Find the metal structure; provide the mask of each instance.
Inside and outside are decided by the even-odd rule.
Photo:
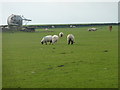
[[[22,26],[22,17],[19,15],[15,15],[13,14],[9,16],[7,20],[8,26]]]
[[[15,15],[13,14],[9,16],[7,20],[7,22],[9,30],[21,30],[22,29],[23,21],[25,21],[23,22],[27,24],[30,20],[31,21],[30,19],[27,19],[22,15],[23,16],[19,15]]]

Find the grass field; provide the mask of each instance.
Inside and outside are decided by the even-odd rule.
[[[108,26],[98,26],[99,30],[95,32],[89,32],[86,30],[90,27],[72,28],[62,28],[48,29],[53,32],[43,32],[46,30],[41,29],[37,29],[37,32],[27,33],[29,32],[14,32],[16,33],[5,32],[2,34],[3,40],[3,44],[2,42],[3,47],[2,54],[3,52],[2,58],[3,56],[3,81],[2,79],[3,88],[117,88],[118,86],[118,26],[113,26],[113,30],[111,33],[108,29]],[[54,45],[42,45],[40,42],[43,36],[52,34],[50,35],[59,34],[57,33],[62,32],[64,33],[64,37],[59,39],[59,41]],[[74,45],[67,45],[66,37],[68,33],[72,33],[75,37],[75,41]]]

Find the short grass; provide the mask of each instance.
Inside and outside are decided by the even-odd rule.
[[[71,28],[62,28],[48,29],[50,30],[46,31],[43,29],[37,29],[37,32],[30,33],[26,32],[14,32],[16,33],[4,32],[3,35],[3,69],[3,88],[117,88],[118,86],[118,26],[113,26],[113,30],[111,33],[108,29],[108,26],[98,26],[99,30],[95,32],[90,32],[86,30],[91,27]],[[43,36],[48,35],[52,35],[60,33],[58,32],[62,32],[64,33],[64,37],[60,38],[58,42],[54,45],[42,45],[40,42]],[[75,37],[75,41],[74,45],[67,45],[66,37],[68,33],[72,33]]]

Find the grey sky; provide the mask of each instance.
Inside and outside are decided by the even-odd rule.
[[[24,17],[31,19],[33,20],[27,24],[31,24],[66,24],[77,24],[81,23],[102,22],[118,22],[118,2],[4,2],[0,5],[2,8],[2,13],[0,17],[2,18],[2,22],[0,22],[0,24],[7,24],[7,19],[11,14],[24,15]]]
[[[118,22],[120,22],[120,1],[118,4]]]

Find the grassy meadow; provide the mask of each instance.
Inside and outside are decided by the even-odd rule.
[[[15,33],[7,32],[3,32],[2,37],[2,59],[3,57],[2,65],[3,69],[2,74],[3,78],[2,83],[2,87],[5,88],[117,88],[118,86],[118,26],[113,26],[113,29],[111,33],[108,29],[108,26],[97,26],[98,30],[94,32],[90,32],[86,30],[91,27],[71,28],[60,28],[48,29],[50,30],[46,31],[43,29],[37,29],[36,32],[13,32]],[[48,35],[52,35],[57,34],[62,31],[64,34],[63,38],[59,38],[59,41],[53,45],[42,45],[40,42],[43,36]],[[67,45],[66,35],[70,33],[72,33],[75,37],[75,43],[72,45]]]

